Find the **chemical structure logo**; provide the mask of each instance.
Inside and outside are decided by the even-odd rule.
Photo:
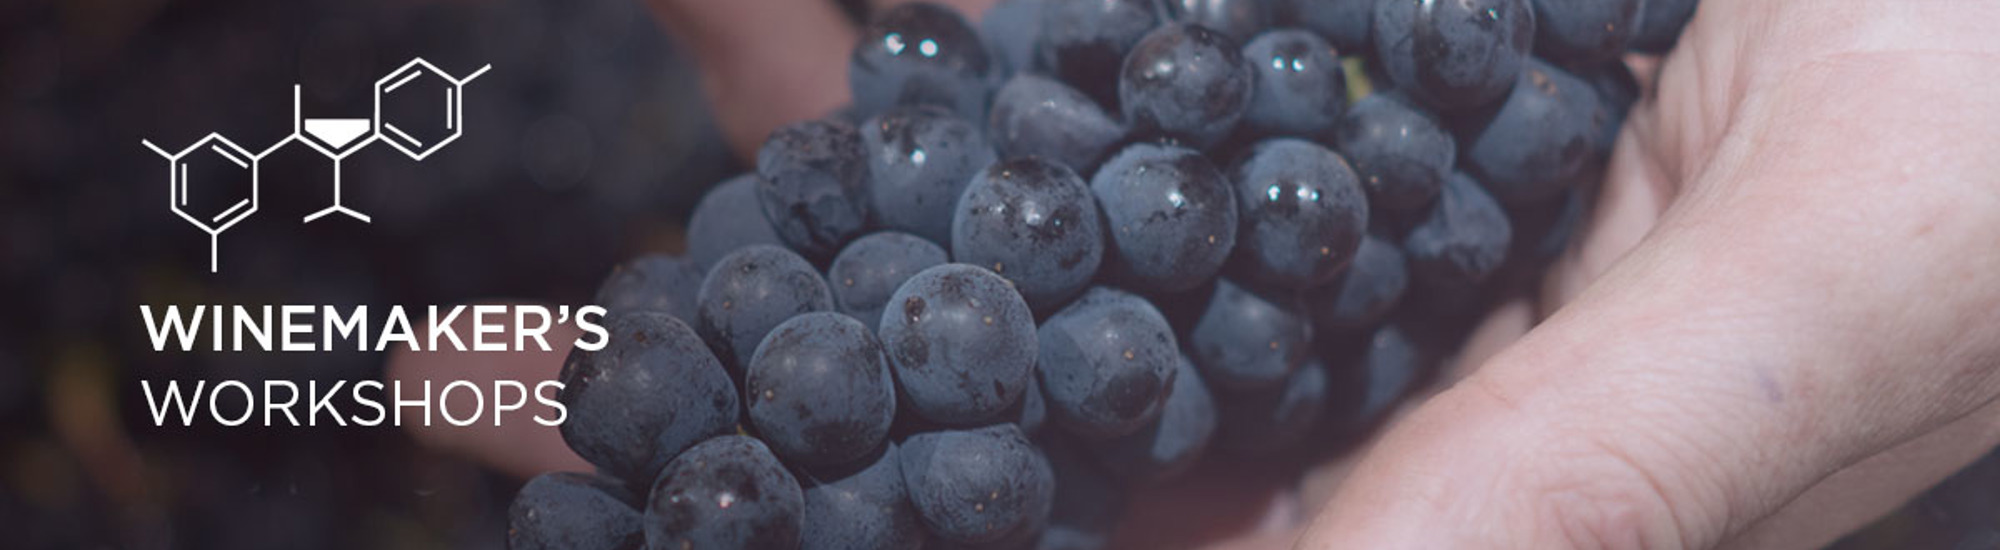
[[[210,272],[218,271],[218,235],[258,211],[259,161],[287,145],[298,141],[333,160],[333,204],[303,218],[305,224],[338,213],[368,224],[372,219],[342,203],[341,161],[373,142],[384,141],[419,163],[463,134],[463,87],[492,67],[487,65],[464,77],[453,77],[421,58],[416,58],[374,83],[374,113],[368,118],[306,118],[300,110],[300,85],[293,85],[293,133],[255,154],[213,132],[178,152],[169,152],[145,139],[140,143],[167,160],[170,210],[210,236]],[[443,106],[442,129],[430,123],[397,125],[384,119],[383,102],[420,103],[436,100],[441,94]],[[216,185],[191,186],[191,173],[222,180]],[[423,94],[426,89],[440,94]]]

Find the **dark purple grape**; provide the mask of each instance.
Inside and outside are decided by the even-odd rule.
[[[535,477],[523,486],[510,505],[507,545],[510,550],[638,550],[644,542],[640,512],[632,506],[622,483],[617,480],[588,474],[568,472],[550,472]]]
[[[686,237],[689,258],[705,270],[726,255],[738,249],[755,244],[786,245],[766,217],[758,193],[758,177],[754,174],[743,174],[725,181],[712,188],[696,205],[688,221]]]
[[[1370,30],[1375,0],[1272,0],[1274,16],[1278,27],[1304,28],[1319,35],[1343,52],[1356,53],[1366,52],[1373,47]]]
[[[1219,32],[1196,25],[1172,23],[1151,31],[1131,50],[1119,72],[1118,93],[1122,112],[1135,131],[1181,139],[1196,147],[1205,149],[1218,143],[1232,131],[1248,110],[1255,78],[1253,71],[1241,55],[1239,45]]]
[[[905,233],[886,231],[862,237],[849,244],[833,261],[827,275],[833,301],[837,309],[872,327],[878,324],[890,296],[909,278],[922,270],[947,263],[949,259],[945,251],[930,241]]]
[[[1236,393],[1224,392],[1219,395],[1218,404],[1219,425],[1216,443],[1218,448],[1242,455],[1266,456],[1286,450],[1300,443],[1314,428],[1323,415],[1329,388],[1326,370],[1319,360],[1313,359],[1293,372],[1278,385],[1263,389]]]
[[[1037,550],[1100,550],[1107,547],[1127,506],[1128,497],[1126,489],[1119,484],[1113,474],[1093,461],[1079,444],[1067,438],[1051,437],[1045,441],[1043,448],[1050,464],[1055,482],[1053,504],[1046,530],[1041,533],[1039,542],[1031,547]]]
[[[963,189],[976,173],[997,160],[980,129],[968,121],[936,107],[919,106],[889,109],[860,127],[870,172],[869,199],[876,224],[883,228],[907,232],[941,244],[949,242],[953,208]]]
[[[898,447],[890,443],[872,457],[836,472],[824,475],[807,474],[804,492],[804,522],[800,550],[845,550],[849,549],[916,550],[924,547],[927,532],[906,493]]]
[[[880,446],[887,437],[896,408],[895,387],[880,344],[867,326],[847,315],[829,312],[800,314],[777,326],[764,339],[747,368],[744,385],[749,419],[765,442],[788,463],[814,465],[836,464],[858,459]]]
[[[736,373],[749,362],[759,343],[772,328],[798,314],[833,310],[830,289],[809,263],[790,251],[772,245],[753,245],[727,255],[710,270],[698,294],[698,332],[720,359]]]
[[[857,111],[866,114],[879,113],[895,105],[935,105],[955,111],[968,120],[977,120],[985,115],[985,106],[997,68],[979,34],[952,8],[925,2],[908,2],[891,7],[873,15],[850,59],[849,80]]]
[[[1345,75],[1335,50],[1317,35],[1298,29],[1277,29],[1258,35],[1242,48],[1242,56],[1254,71],[1253,95],[1242,123],[1257,136],[1291,136],[1312,139],[1327,133],[1337,123],[1346,104],[1347,88]]]
[[[1225,279],[1218,281],[1206,308],[1189,335],[1189,347],[1193,361],[1201,370],[1204,379],[1219,388],[1236,390],[1268,388],[1281,382],[1306,360],[1312,350],[1312,329],[1309,316],[1293,293],[1284,291],[1257,292]]]
[[[645,533],[649,549],[707,548],[798,548],[803,524],[803,500],[801,486],[762,442],[748,436],[724,435],[693,446],[669,463],[652,485],[646,515]]]
[[[1483,282],[1502,265],[1513,240],[1512,229],[1507,214],[1479,184],[1466,175],[1456,173],[1449,178],[1439,199],[1425,219],[1404,238],[1403,245],[1412,278],[1424,282],[1475,285]]]
[[[1535,52],[1544,58],[1573,65],[1591,65],[1613,59],[1624,53],[1637,28],[1642,0],[1532,0],[1536,22]]]
[[[869,218],[867,160],[859,132],[847,123],[828,120],[810,120],[789,124],[773,131],[760,150],[757,159],[758,195],[765,215],[781,239],[800,254],[817,259],[829,258],[849,239],[863,232]]]
[[[1008,75],[1035,70],[1035,53],[1036,43],[1041,31],[1042,13],[1046,0],[1000,0],[987,9],[979,18],[978,29],[995,61],[1003,64]]]
[[[1032,438],[1038,435],[1047,418],[1048,413],[1045,395],[1038,381],[1031,376],[1031,380],[1021,398],[1007,411],[1000,416],[1003,420],[1016,424],[1025,435]]]
[[[1337,437],[1344,438],[1362,435],[1385,419],[1398,403],[1414,389],[1427,373],[1436,354],[1426,350],[1399,324],[1390,321],[1369,333],[1351,364],[1335,369],[1329,374],[1336,397],[1326,404],[1326,428]]]
[[[1140,143],[1131,145],[1110,160],[1092,179],[1091,189],[1109,227],[1109,269],[1118,280],[1137,289],[1160,292],[1178,292],[1192,288],[1212,278],[1226,262],[1237,241],[1238,213],[1235,194],[1227,178],[1201,153],[1188,149]]]
[[[1642,9],[1637,21],[1637,29],[1629,44],[1633,50],[1647,53],[1662,54],[1671,49],[1694,14],[1700,0],[1643,0]]]
[[[1316,329],[1320,331],[1365,329],[1385,317],[1399,302],[1408,286],[1408,270],[1404,256],[1396,244],[1373,236],[1367,236],[1363,241],[1348,269],[1331,284],[1307,290],[1305,297]]]
[[[1496,198],[1509,204],[1538,202],[1556,196],[1589,167],[1598,150],[1596,145],[1602,138],[1602,128],[1611,114],[1601,105],[1592,86],[1567,72],[1538,60],[1531,60],[1518,78],[1517,85],[1495,112],[1474,122],[1475,127],[1461,151],[1466,168],[1490,188]]]
[[[1003,158],[1038,157],[1067,166],[1079,174],[1091,172],[1114,145],[1123,140],[1127,132],[1123,124],[1115,120],[1096,103],[1082,93],[1062,83],[1040,76],[1025,73],[1014,76],[996,94],[990,114],[988,133]]]
[[[1615,146],[1617,138],[1631,108],[1642,95],[1640,84],[1628,65],[1621,59],[1615,59],[1609,62],[1599,64],[1577,75],[1589,83],[1600,101],[1600,107],[1606,115],[1595,119],[1598,129],[1594,145],[1599,155],[1608,156]]]
[[[894,293],[880,321],[879,333],[888,354],[906,408],[931,421],[961,426],[993,418],[1015,402],[1031,382],[1038,347],[1032,313],[1006,280],[984,269],[964,264],[948,264],[921,271]]]
[[[955,261],[984,267],[1010,281],[1030,306],[1038,310],[1053,309],[1082,290],[1096,273],[1103,256],[1104,240],[1100,214],[1084,182],[1069,168],[1031,156],[1004,161],[989,167],[973,179],[958,202],[951,248]]]
[[[1259,142],[1233,171],[1241,219],[1233,268],[1248,280],[1266,286],[1299,289],[1324,284],[1339,274],[1351,259],[1369,222],[1369,207],[1357,175],[1339,155],[1312,143],[1287,137]]]
[[[1191,361],[1183,355],[1177,362],[1175,380],[1158,419],[1132,434],[1091,444],[1094,454],[1107,471],[1131,485],[1154,485],[1177,478],[1190,470],[1206,449],[1216,430],[1218,420],[1214,398]]]
[[[1162,403],[1172,386],[1180,353],[1171,327],[1156,308],[1139,296],[1106,287],[1093,287],[1077,300],[1045,320],[1039,330],[1039,358],[1037,368],[1053,418],[1071,432],[1091,438],[1106,438],[1129,434],[1158,417]]]
[[[651,479],[668,460],[689,446],[730,429],[738,421],[739,405],[736,388],[722,364],[703,346],[701,338],[679,320],[658,312],[637,312],[607,316],[604,326],[608,333],[606,346],[596,351],[572,349],[558,377],[564,385],[558,394],[569,415],[559,428],[565,442],[581,457],[614,476],[638,484]]]
[[[1145,35],[1160,23],[1152,0],[1044,0],[1040,33],[1036,40],[1036,54],[1042,67],[1051,75],[1076,88],[1102,105],[1115,109],[1118,99],[1118,71],[1130,51]]]
[[[705,267],[693,260],[658,254],[648,254],[631,260],[616,267],[598,288],[593,302],[605,308],[610,313],[641,311],[656,311],[671,315],[678,319],[693,319],[696,315],[696,299],[701,282],[706,273]]]
[[[1200,25],[1220,32],[1239,42],[1247,40],[1265,30],[1270,25],[1271,11],[1266,0],[1163,0],[1164,19],[1175,22]]]
[[[1487,105],[1504,97],[1529,58],[1536,31],[1536,21],[1529,0],[1467,0],[1444,2],[1429,0],[1379,0],[1373,14],[1374,43],[1380,59],[1396,85],[1427,105],[1447,112]]]
[[[1452,171],[1457,155],[1456,143],[1439,119],[1399,93],[1388,92],[1372,94],[1355,103],[1347,112],[1333,134],[1333,145],[1353,166],[1369,196],[1371,206],[1384,210],[1408,210],[1422,207],[1434,199],[1446,176]]]
[[[1025,525],[1039,525],[1047,520],[1056,484],[1047,461],[1012,424],[1000,424],[988,427],[962,431],[952,430],[922,433],[910,437],[900,447],[901,463],[907,493],[931,532],[946,541],[975,544],[1000,540]]]

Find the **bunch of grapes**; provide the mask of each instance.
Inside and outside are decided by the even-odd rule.
[[[1621,56],[1667,49],[1695,8],[1692,0],[1004,0],[975,26],[950,8],[913,2],[874,14],[851,58],[852,106],[837,115],[778,128],[759,151],[755,171],[714,187],[688,221],[688,255],[639,257],[618,268],[598,291],[611,341],[599,352],[572,352],[563,368],[564,440],[599,472],[546,474],[528,483],[513,502],[509,540],[515,548],[1098,548],[1105,544],[1126,490],[1173,480],[1210,452],[1272,458],[1329,450],[1365,431],[1455,349],[1494,296],[1532,285],[1584,216],[1625,112],[1640,93]]]

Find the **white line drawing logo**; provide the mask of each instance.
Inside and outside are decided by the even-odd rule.
[[[212,132],[181,151],[171,153],[144,139],[141,143],[168,161],[170,210],[210,235],[210,272],[216,272],[218,235],[258,211],[259,161],[291,142],[301,142],[333,160],[333,205],[303,217],[304,224],[338,213],[369,224],[372,218],[342,204],[341,162],[349,155],[377,141],[383,141],[418,162],[463,135],[463,87],[492,68],[489,63],[465,77],[453,77],[423,59],[415,58],[376,82],[373,93],[374,113],[368,118],[305,118],[300,107],[300,85],[293,85],[293,133],[254,155],[220,135]],[[382,99],[423,79],[438,79],[443,86],[444,133],[426,141],[412,136],[411,132],[383,120]],[[247,195],[218,213],[190,211],[188,185],[190,165],[213,164],[213,169],[241,171],[233,175],[239,180],[247,177]]]

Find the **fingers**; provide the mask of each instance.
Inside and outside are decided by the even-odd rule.
[[[766,136],[775,128],[794,121],[824,117],[849,102],[847,59],[857,41],[856,31],[833,2],[785,0],[649,0],[655,14],[692,55],[700,69],[703,87],[723,134],[740,159],[754,159]]]
[[[522,417],[512,418],[498,426],[483,421],[462,427],[441,423],[428,427],[415,424],[405,426],[416,440],[426,446],[473,460],[520,478],[527,478],[548,471],[592,471],[593,467],[569,450],[557,428],[545,426]],[[517,380],[532,390],[537,382],[556,379],[571,344],[581,333],[572,323],[553,326],[547,335],[552,351],[484,352],[446,350],[413,352],[399,346],[391,353],[386,366],[387,379],[419,384],[430,379],[435,387],[459,380],[471,381],[478,387],[492,387],[496,380]],[[455,330],[461,334],[471,334],[473,318],[468,316],[455,320]],[[513,334],[510,325],[505,334]]]

